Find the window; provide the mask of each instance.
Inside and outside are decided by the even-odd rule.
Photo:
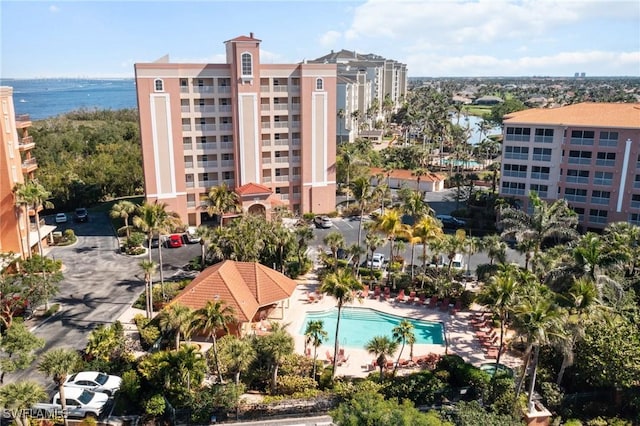
[[[536,128],[535,131],[534,142],[551,143],[553,142],[554,130],[552,129],[540,129]]]
[[[509,164],[505,164],[504,167],[503,175],[506,176],[522,178],[526,178],[527,170],[527,166],[525,165]]]
[[[611,192],[607,191],[593,190],[595,191],[592,191],[591,203],[594,204],[599,204],[608,205],[609,203],[610,197],[610,193]]]
[[[640,227],[640,214],[638,213],[631,213],[629,217],[629,222],[634,225],[639,225]]]
[[[163,80],[159,79],[155,79],[154,82],[154,86],[155,92],[162,92],[164,91]]]
[[[323,79],[319,78],[317,79],[316,80],[316,90],[323,90]]]
[[[594,179],[593,184],[596,185],[612,186],[613,173],[611,172],[596,171],[595,173],[594,171]],[[640,181],[638,181],[637,184],[637,188],[640,188]],[[638,175],[635,176],[638,177]],[[636,187],[635,184],[634,187]]]
[[[504,158],[509,159],[516,159],[527,160],[528,158],[529,149],[530,148],[526,147],[506,146],[505,149]]]
[[[573,183],[588,184],[589,178],[589,170],[580,170],[568,169],[567,172],[566,182]]]
[[[502,193],[504,194],[515,195],[524,195],[525,193],[525,184],[523,183],[511,182],[507,182],[503,181],[502,184]]]
[[[591,146],[594,144],[594,140],[595,136],[594,131],[572,130],[570,143],[573,145],[586,145]]]
[[[544,180],[548,180],[549,178],[550,168],[548,167],[536,166],[532,166],[531,174],[531,178],[533,179]]]
[[[587,189],[565,188],[565,199],[570,201],[581,202],[586,202],[587,193]]]
[[[589,221],[592,223],[606,223],[607,219],[608,212],[605,210],[590,209],[589,214]]]
[[[616,154],[613,152],[598,152],[597,154],[596,165],[608,167],[614,167],[615,165]]]
[[[509,127],[506,130],[506,140],[511,141],[516,141],[527,142],[530,140],[531,128]]]
[[[617,146],[618,138],[618,132],[611,132],[601,131],[600,133],[599,142],[599,146],[604,146],[615,147]]]
[[[635,177],[634,181],[633,188],[638,189],[640,189],[640,175],[636,174]]]
[[[542,198],[546,198],[548,195],[548,185],[532,184],[530,186],[530,190],[535,192]]]
[[[572,208],[575,213],[578,214],[579,220],[580,222],[584,221],[584,219],[585,209],[580,207],[574,207]]]
[[[631,208],[640,209],[640,194],[634,194],[632,195],[631,204]]]
[[[252,76],[252,57],[250,53],[243,53],[241,56],[241,66],[242,76]]]
[[[547,162],[551,161],[551,158],[552,150],[548,148],[534,148],[533,151],[533,155],[532,160],[535,161],[543,161]]]
[[[579,151],[571,150],[569,153],[568,164],[580,164],[589,165],[591,164],[592,152],[588,151]]]

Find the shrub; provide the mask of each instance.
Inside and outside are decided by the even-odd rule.
[[[44,318],[46,318],[50,317],[59,311],[60,307],[60,305],[56,303],[50,306],[43,315]]]
[[[164,413],[166,406],[164,397],[160,394],[156,394],[145,401],[144,405],[144,409],[146,414],[154,417],[162,415]]]
[[[157,340],[161,334],[159,328],[154,325],[150,324],[150,320],[141,314],[137,314],[134,318],[134,323],[135,321],[140,336],[142,348],[145,350],[149,349]]]
[[[76,237],[74,232],[73,229],[66,229],[63,233],[63,238],[68,241],[75,241]]]
[[[316,382],[313,378],[294,375],[284,375],[278,377],[277,384],[277,390],[279,394],[288,395],[305,391],[307,389],[314,389],[318,386]]]
[[[146,238],[144,233],[138,232],[133,232],[127,239],[125,244],[127,248],[139,247],[142,246],[142,245]]]
[[[122,380],[121,384],[120,391],[130,402],[138,401],[138,397],[140,388],[140,378],[135,370],[125,371],[122,375]]]
[[[487,281],[490,277],[495,275],[497,273],[499,266],[496,264],[481,264],[476,267],[476,273],[478,280],[483,281]]]

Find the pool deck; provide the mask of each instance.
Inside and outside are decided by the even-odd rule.
[[[408,305],[402,302],[376,300],[371,298],[365,298],[353,302],[344,306],[364,307],[399,316],[428,321],[443,323],[448,346],[442,345],[416,344],[413,350],[414,357],[423,356],[431,353],[442,354],[457,354],[467,361],[477,366],[496,361],[486,357],[479,340],[475,337],[475,332],[469,321],[474,311],[461,311],[454,315],[439,309],[414,304]],[[295,352],[304,354],[304,336],[299,332],[304,322],[307,312],[328,310],[336,306],[336,300],[328,295],[319,300],[309,303],[306,292],[312,293],[318,288],[319,284],[314,274],[309,274],[303,278],[296,280],[299,284],[290,299],[290,306],[285,312],[283,322],[295,340]],[[347,362],[337,367],[336,376],[365,377],[371,372],[366,367],[371,364],[375,357],[364,349],[345,348],[345,354],[348,358]],[[501,363],[513,368],[521,364],[521,360],[508,353],[503,353]],[[334,354],[334,346],[320,345],[317,350],[318,360],[326,360],[326,353]],[[409,359],[410,348],[406,346],[402,355],[402,359]],[[402,374],[412,370],[409,369],[398,369],[398,374]],[[331,335],[335,334],[335,330],[326,330]],[[396,352],[394,362],[400,352]],[[310,353],[313,357],[313,347]]]

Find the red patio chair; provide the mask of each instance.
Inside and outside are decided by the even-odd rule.
[[[443,311],[447,311],[449,308],[449,298],[445,298],[442,302],[440,306],[440,310]]]
[[[399,293],[395,300],[397,302],[403,302],[405,301],[405,297],[404,290],[403,288]]]
[[[435,308],[437,304],[438,300],[438,297],[436,296],[432,296],[429,303],[428,307],[431,308]]]
[[[411,291],[409,295],[407,300],[406,301],[407,304],[413,304],[416,299],[416,293],[415,291]]]

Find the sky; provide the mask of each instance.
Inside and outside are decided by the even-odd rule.
[[[573,76],[575,72],[584,72],[588,76],[640,76],[640,3],[636,0],[476,0],[472,1],[428,0],[307,1],[303,0],[259,1],[14,1],[0,0],[0,78],[80,77],[107,78],[134,78],[133,63],[153,61],[167,54],[172,62],[224,63],[224,41],[252,32],[261,41],[261,61],[271,63],[295,63],[320,57],[334,50],[346,49],[360,53],[372,53],[407,64],[409,77],[514,76]]]

